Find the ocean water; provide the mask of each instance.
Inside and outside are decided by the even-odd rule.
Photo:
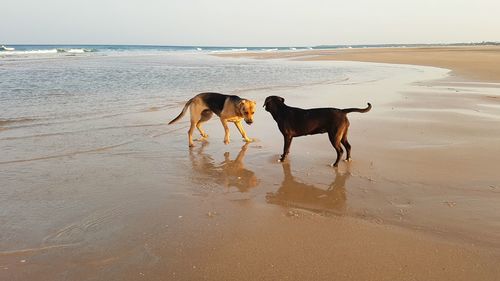
[[[138,117],[140,114],[173,108],[177,111],[187,99],[200,92],[211,91],[234,94],[257,89],[268,89],[324,83],[367,81],[388,76],[379,68],[370,68],[353,65],[337,65],[329,63],[315,63],[274,60],[231,59],[212,56],[210,52],[199,52],[190,47],[179,47],[162,49],[157,47],[121,46],[100,46],[97,51],[41,53],[34,50],[52,50],[54,46],[14,46],[23,55],[8,55],[0,58],[0,148],[2,155],[0,162],[4,163],[64,155],[116,145],[130,139],[131,131],[127,127],[144,128],[165,125],[169,116],[155,122]],[[94,50],[96,46],[57,46],[56,49],[75,50]],[[33,141],[38,142],[36,146],[31,145]]]
[[[158,52],[162,53],[169,52],[205,53],[235,52],[250,51],[261,51],[265,52],[274,51],[292,51],[312,49],[320,47],[228,47],[206,46],[168,46],[146,45],[0,45],[0,57],[24,57],[36,55],[53,55],[57,54],[66,56],[75,54],[92,53],[96,53],[105,54],[137,52],[135,53],[149,52],[147,53]]]
[[[0,73],[2,110],[0,118],[5,126],[8,122],[21,121],[37,122],[59,117],[70,118],[101,114],[120,113],[125,108],[135,111],[147,104],[153,105],[164,104],[179,97],[206,90],[230,92],[244,89],[316,82],[342,79],[344,74],[335,68],[318,66],[269,63],[253,61],[236,61],[220,59],[202,53],[198,54],[186,53],[181,50],[170,52],[160,52],[147,49],[139,51],[134,49],[129,51],[63,54],[58,53],[53,56],[42,56],[38,53],[31,53],[20,56],[9,56],[0,59]]]

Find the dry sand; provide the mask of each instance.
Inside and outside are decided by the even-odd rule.
[[[288,104],[309,107],[329,104],[337,107],[362,106],[368,101],[375,105],[371,113],[350,115],[354,162],[341,164],[337,171],[326,165],[333,160],[333,152],[325,135],[294,139],[289,160],[283,164],[276,162],[281,148],[281,137],[268,113],[259,110],[254,126],[246,128],[250,136],[257,136],[257,142],[242,146],[231,127],[233,144],[224,147],[219,121],[206,124],[211,140],[187,151],[184,123],[170,133],[133,149],[141,156],[125,163],[117,150],[111,155],[90,155],[82,161],[94,162],[97,168],[84,172],[95,183],[109,181],[108,190],[103,190],[99,204],[106,206],[120,201],[119,207],[93,213],[64,227],[54,221],[54,230],[42,232],[43,243],[0,252],[0,280],[498,280],[500,276],[500,177],[497,166],[500,161],[499,131],[500,90],[498,84],[484,84],[476,81],[500,81],[498,69],[499,55],[498,48],[463,48],[409,49],[385,49],[239,54],[235,56],[321,60],[335,59],[430,65],[452,69],[459,80],[426,81],[411,85],[392,87],[394,81],[376,81],[372,83],[323,85],[242,93],[256,99],[260,105],[267,94],[285,95]],[[131,173],[126,182],[108,177],[124,171]],[[71,198],[85,201],[85,195],[77,192],[64,195]],[[161,171],[177,170],[178,176],[166,178]],[[178,187],[173,195],[165,190],[166,184]],[[53,162],[54,171],[65,170]],[[159,118],[165,119],[165,112],[157,112]],[[177,109],[167,113],[172,117],[178,113]],[[23,233],[27,238],[39,233]]]

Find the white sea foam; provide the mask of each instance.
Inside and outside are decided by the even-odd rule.
[[[70,49],[65,52],[72,53],[84,53],[88,51],[85,49]]]
[[[76,48],[66,49],[62,48],[58,48],[57,51],[59,53],[83,53],[90,52],[94,51],[92,49]]]
[[[249,50],[246,48],[234,48],[232,49],[216,50],[210,51],[213,53],[225,53],[230,52],[228,53],[237,52],[244,52]]]
[[[278,51],[278,48],[272,48],[270,49],[263,49],[261,50],[267,52]]]
[[[16,51],[0,52],[0,56],[8,55],[20,55],[39,54],[54,54],[58,52],[57,49],[49,49],[45,50],[32,50],[20,51]]]
[[[15,49],[16,48],[10,47],[8,47],[4,45],[1,45],[0,47],[0,51],[14,51]]]
[[[12,56],[33,55],[41,55],[54,54],[61,53],[80,54],[95,51],[91,49],[77,48],[66,49],[60,48],[54,48],[52,49],[48,49],[26,50],[4,51],[0,52],[0,56]]]

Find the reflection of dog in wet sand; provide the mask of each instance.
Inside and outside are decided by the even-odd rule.
[[[345,213],[346,209],[346,191],[345,187],[347,179],[351,176],[349,172],[341,173],[337,170],[335,170],[335,179],[326,190],[317,187],[313,185],[303,183],[296,181],[291,172],[290,165],[289,163],[284,163],[282,164],[284,176],[281,186],[276,192],[267,194],[266,201],[270,203],[300,208],[317,212],[332,211],[335,213]]]
[[[206,174],[209,176],[209,180],[229,188],[234,186],[241,192],[246,192],[250,189],[258,185],[259,181],[254,172],[245,168],[243,160],[244,160],[245,154],[248,148],[248,143],[242,146],[241,150],[235,159],[231,161],[229,152],[224,152],[224,161],[218,165],[214,163],[214,160],[202,151],[207,144],[204,142],[196,154],[190,149],[190,156],[193,167],[198,174]]]
[[[284,104],[284,98],[277,96],[268,96],[265,101],[264,106],[266,111],[270,112],[273,118],[277,123],[280,130],[284,137],[284,146],[280,161],[283,161],[289,152],[290,147],[293,137],[317,134],[328,133],[330,141],[337,153],[337,158],[333,165],[336,168],[343,153],[342,144],[347,152],[346,161],[351,161],[350,155],[351,147],[347,139],[347,135],[349,124],[347,114],[351,112],[357,112],[364,113],[370,111],[371,107],[370,102],[365,109],[355,108],[340,109],[332,108],[323,108],[303,109],[288,106]]]
[[[169,122],[170,125],[183,117],[188,108],[190,109],[190,118],[191,124],[188,133],[188,141],[190,147],[194,146],[192,135],[196,126],[203,139],[208,137],[201,127],[202,123],[208,121],[214,113],[219,116],[225,131],[224,143],[228,144],[230,141],[228,122],[233,122],[246,142],[251,142],[243,128],[241,121],[244,120],[249,125],[253,123],[253,116],[255,112],[255,102],[250,100],[244,99],[234,95],[223,95],[223,94],[207,92],[208,93],[201,93],[190,99],[185,105],[181,113],[176,118]]]

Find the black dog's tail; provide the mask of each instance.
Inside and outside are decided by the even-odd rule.
[[[192,99],[190,99],[185,105],[183,109],[179,115],[174,119],[168,123],[169,125],[177,121],[183,117],[189,106],[192,102]]]
[[[347,114],[347,113],[354,112],[364,113],[370,111],[372,107],[373,106],[369,103],[367,103],[368,105],[367,107],[363,109],[357,108],[350,108],[342,109],[343,112]]]

